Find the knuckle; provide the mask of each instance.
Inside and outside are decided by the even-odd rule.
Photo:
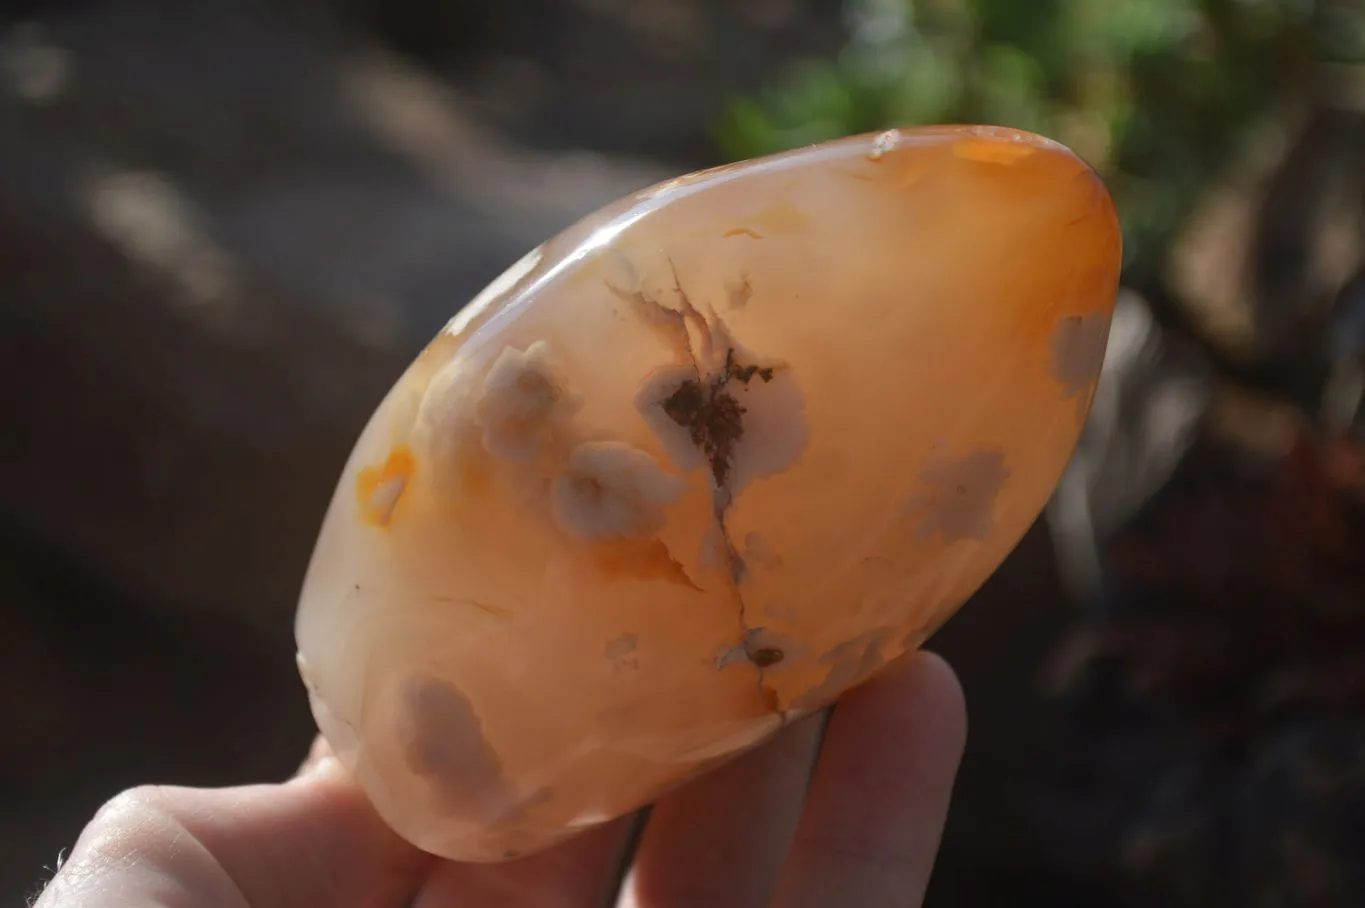
[[[128,789],[112,797],[99,808],[87,826],[82,838],[87,839],[94,850],[105,852],[134,851],[152,846],[178,834],[182,828],[174,806],[173,790],[164,786],[146,785]]]
[[[124,790],[106,801],[96,812],[91,822],[94,827],[140,825],[149,820],[155,820],[167,814],[166,793],[163,787],[152,785],[143,785]]]

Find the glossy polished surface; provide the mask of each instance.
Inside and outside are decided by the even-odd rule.
[[[1003,129],[943,127],[856,137],[681,178],[620,201],[532,252],[465,309],[398,381],[360,438],[324,524],[297,616],[300,662],[320,727],[392,826],[424,849],[458,860],[496,860],[542,848],[578,830],[635,809],[696,772],[759,742],[794,716],[824,706],[924,640],[993,572],[1041,511],[1075,446],[1103,355],[1120,268],[1120,229],[1101,180],[1069,151],[1038,137]]]

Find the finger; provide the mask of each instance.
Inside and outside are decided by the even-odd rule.
[[[635,818],[629,816],[589,830],[558,846],[517,860],[491,864],[440,863],[436,866],[412,908],[588,908],[598,908],[607,903],[616,886]]]
[[[337,908],[400,908],[415,890],[431,859],[400,839],[386,827],[357,788],[333,760],[325,760],[290,783],[207,790],[170,787],[137,788],[110,801],[82,833],[70,857],[41,896],[34,908],[143,908],[192,905],[199,908],[297,908],[325,905]]]
[[[863,908],[904,908],[922,903],[945,822],[952,787],[965,742],[966,717],[963,693],[951,668],[938,656],[918,652],[901,666],[848,695],[834,711],[793,848],[777,888],[776,908],[824,908],[854,904]]]
[[[688,784],[660,801],[653,809],[622,897],[622,908],[688,908],[702,904],[711,908],[757,908],[768,904],[798,824],[822,730],[823,713],[801,719],[768,742]]]

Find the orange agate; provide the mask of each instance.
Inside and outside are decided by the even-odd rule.
[[[492,861],[526,853],[642,806],[682,780],[761,741],[795,717],[824,706],[925,641],[992,573],[1042,510],[1077,442],[1104,354],[1120,268],[1120,232],[1111,200],[1097,174],[1066,149],[1037,136],[996,127],[934,127],[855,137],[674,179],[595,214],[528,255],[457,316],[397,382],[361,436],[324,523],[303,591],[297,622],[299,661],[319,726],[390,825],[423,849],[456,860]]]

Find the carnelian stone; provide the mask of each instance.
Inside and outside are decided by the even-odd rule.
[[[1120,268],[1121,238],[1111,198],[1095,173],[1068,150],[1038,136],[994,127],[933,127],[859,136],[691,175],[645,190],[591,216],[525,257],[461,312],[401,376],[362,434],[329,509],[301,597],[297,626],[300,665],[320,728],[391,826],[422,848],[451,859],[491,861],[529,852],[644,805],[672,786],[761,741],[794,717],[825,706],[926,640],[993,572],[1044,507],[1079,437],[1105,348]]]

